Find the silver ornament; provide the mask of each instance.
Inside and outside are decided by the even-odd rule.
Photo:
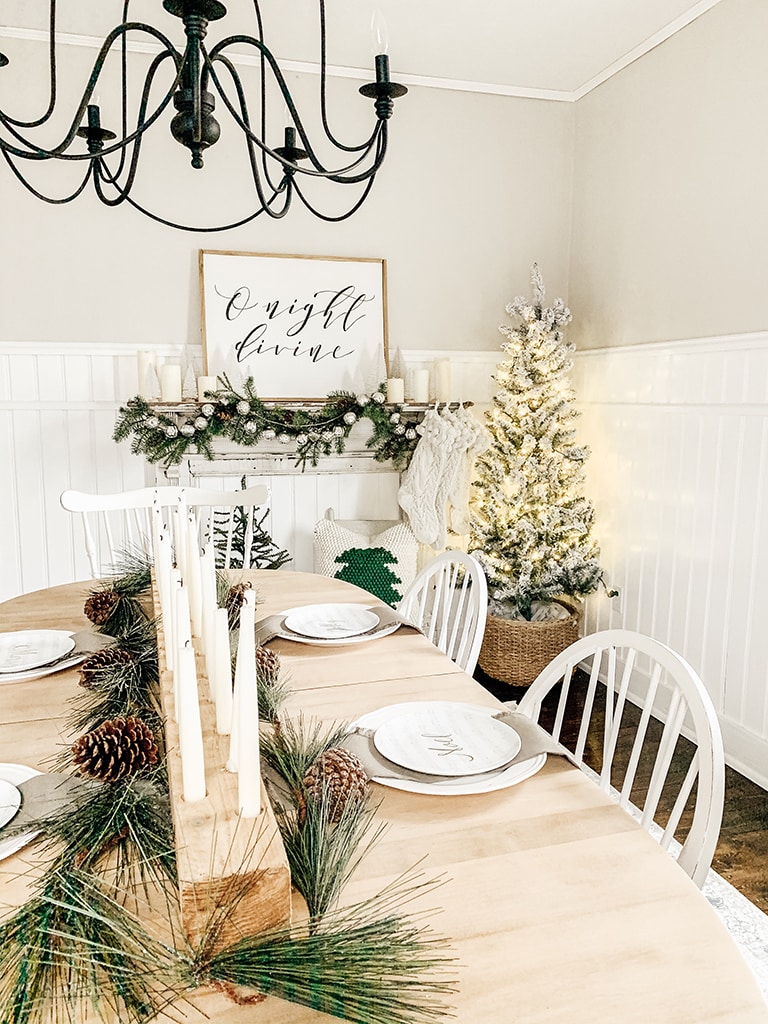
[[[157,416],[150,416],[145,420],[145,424],[148,428],[153,429],[157,428],[159,425],[159,420]]]
[[[258,430],[258,425],[253,421],[246,421],[243,428],[246,433],[251,434],[255,434]]]
[[[324,431],[321,436],[322,442],[328,443],[332,441],[334,434],[330,431]]]
[[[302,446],[308,443],[309,439],[306,434],[302,433],[296,436],[296,442],[298,446]]]
[[[201,406],[201,412],[203,416],[207,417],[211,417],[214,413],[214,406],[210,403],[206,403]]]
[[[243,415],[247,414],[250,410],[250,404],[245,401],[239,401],[236,406],[236,410],[238,414]]]
[[[417,434],[416,430],[413,428],[408,428],[405,433],[405,437],[409,440],[412,440],[416,438]]]
[[[345,423],[349,425],[353,424],[357,421],[357,417],[355,413],[351,412],[347,412],[343,418]]]
[[[195,427],[189,423],[184,423],[180,429],[180,433],[184,436],[189,437],[194,435],[195,431]]]
[[[358,405],[362,406],[366,405],[369,401],[369,397],[365,394],[361,394],[356,396],[356,400]]]
[[[404,435],[406,429],[403,424],[399,424],[394,428],[394,433],[399,436]]]
[[[204,416],[200,416],[195,419],[194,423],[194,427],[198,430],[204,430],[208,425],[208,419]]]
[[[276,435],[275,431],[271,429],[263,431],[262,438],[269,441],[275,439]]]
[[[336,437],[341,437],[344,435],[344,431],[343,427],[337,425],[333,429],[333,435]]]
[[[396,412],[391,414],[389,418],[391,423],[395,424],[399,423],[401,418],[400,413]]]
[[[178,428],[174,425],[167,425],[164,429],[165,434],[169,438],[175,438],[178,434]]]
[[[377,392],[372,395],[372,399],[376,404],[381,404],[385,402],[385,396],[382,392]]]
[[[289,435],[285,433],[281,433],[278,437],[278,441],[282,444],[289,444],[291,439]]]

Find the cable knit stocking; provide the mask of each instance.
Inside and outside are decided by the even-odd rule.
[[[456,417],[464,426],[467,445],[463,458],[459,462],[457,471],[453,478],[448,497],[451,507],[450,513],[451,529],[458,534],[466,534],[471,530],[468,518],[469,496],[475,457],[486,450],[490,444],[490,437],[486,428],[474,417],[470,411],[462,406],[457,412]]]
[[[426,544],[433,544],[439,530],[436,501],[438,489],[447,460],[446,443],[447,437],[446,424],[435,409],[428,409],[422,422],[416,429],[422,436],[414,452],[409,465],[403,475],[398,495],[399,504],[407,515],[412,531],[419,541]]]
[[[436,497],[436,512],[438,528],[434,545],[439,550],[443,549],[447,541],[448,498],[455,488],[457,478],[462,472],[465,461],[465,454],[473,436],[473,432],[469,431],[466,424],[446,406],[443,410],[442,416],[446,429],[445,451],[446,455],[445,467],[441,475]]]

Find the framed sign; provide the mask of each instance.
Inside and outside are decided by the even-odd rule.
[[[253,376],[258,397],[267,400],[298,400],[324,398],[332,391],[369,391],[386,378],[387,354],[386,319],[386,260],[243,253],[200,250],[200,266],[203,339],[206,374],[212,376],[238,369],[243,377]]]

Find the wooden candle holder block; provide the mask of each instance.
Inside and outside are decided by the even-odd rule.
[[[196,656],[205,763],[206,797],[191,804],[184,800],[177,724],[173,716],[173,677],[165,662],[163,630],[158,624],[158,646],[160,689],[163,709],[170,796],[176,842],[177,870],[183,928],[194,949],[207,936],[214,922],[222,927],[210,941],[213,950],[228,946],[242,937],[291,924],[291,886],[289,865],[274,814],[262,782],[261,812],[257,819],[240,819],[237,774],[226,771],[229,737],[217,735],[215,708],[210,698],[202,657]]]

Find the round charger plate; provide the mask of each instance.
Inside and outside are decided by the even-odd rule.
[[[335,639],[357,636],[374,628],[379,622],[379,616],[368,608],[358,604],[319,604],[306,606],[295,610],[286,615],[283,625],[293,632],[315,639]]]
[[[521,742],[515,730],[491,716],[484,709],[450,702],[425,703],[417,708],[406,708],[376,729],[373,739],[376,749],[386,758],[396,764],[414,771],[439,776],[473,776],[496,770],[509,763],[520,750]]]
[[[285,626],[285,619],[294,612],[304,610],[300,607],[287,610],[284,614],[283,624],[276,636],[281,639],[314,646],[327,647],[335,647],[362,643],[388,636],[396,631],[404,623],[400,621],[384,622],[379,621],[379,625],[363,633],[348,637],[322,638],[310,637],[294,632]]]
[[[509,767],[471,777],[435,777],[434,781],[424,782],[406,778],[380,777],[374,776],[373,781],[388,788],[427,796],[460,796],[490,793],[512,787],[537,773],[545,765],[547,755],[542,753],[524,761],[517,762]],[[357,727],[376,730],[391,717],[409,709],[416,709],[428,702],[415,702],[387,706],[365,714],[351,724],[351,728]],[[473,710],[479,710],[477,705],[458,705]],[[495,714],[495,709],[485,709],[490,718]]]
[[[30,778],[37,775],[44,774],[29,766],[13,763],[0,763],[0,780],[16,787]],[[0,861],[16,853],[37,836],[39,830],[32,830],[26,832],[0,839]]]
[[[0,829],[14,818],[21,804],[21,794],[18,788],[7,780],[0,779]]]
[[[46,666],[74,650],[75,640],[70,632],[58,630],[24,630],[14,632],[0,633],[0,673],[18,673]]]

